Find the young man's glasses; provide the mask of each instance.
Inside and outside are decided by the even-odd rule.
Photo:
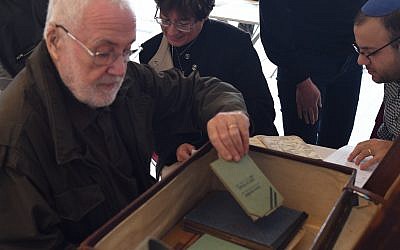
[[[186,32],[186,33],[191,31],[195,23],[196,22],[181,21],[173,22],[168,19],[165,19],[157,16],[157,15],[159,8],[157,8],[155,13],[154,18],[158,24],[165,28],[171,26],[169,25],[174,25],[174,26],[177,30],[182,32]]]
[[[125,63],[129,61],[131,56],[134,58],[138,55],[142,48],[140,46],[138,49],[134,50],[125,50],[121,53],[117,53],[113,51],[105,52],[93,52],[64,27],[63,25],[55,24],[55,27],[60,28],[65,31],[68,36],[73,40],[79,44],[93,59],[93,63],[98,66],[106,66],[110,65],[120,56],[122,56]]]
[[[400,35],[399,37],[397,37],[381,47],[367,54],[366,54],[360,50],[359,46],[355,43],[353,43],[353,46],[355,50],[358,54],[360,54],[364,56],[370,60],[370,57],[376,54],[383,49],[392,44],[398,40],[400,39]]]

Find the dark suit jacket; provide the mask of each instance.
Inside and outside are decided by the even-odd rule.
[[[43,31],[45,24],[47,10],[48,0],[9,0],[0,2],[0,60],[3,66],[13,78],[25,65],[25,61],[31,53],[33,49],[41,40],[43,36]]]
[[[215,76],[226,82],[230,83],[240,91],[241,91],[245,100],[251,121],[253,134],[276,135],[278,134],[273,122],[275,117],[274,103],[265,78],[263,74],[261,64],[257,53],[252,44],[249,34],[231,25],[221,22],[213,20],[207,20],[204,24],[202,31],[193,43],[180,57],[180,64],[182,65],[177,64],[176,51],[174,54],[174,63],[175,67],[183,69],[186,75],[191,73],[193,69],[197,69],[201,76]],[[181,135],[175,134],[165,140],[165,145],[164,150],[169,147],[169,154],[173,154],[171,161],[174,160],[176,148],[182,143],[187,142],[196,144],[199,146],[206,141],[206,137],[193,133],[190,134],[183,130]],[[162,34],[159,34],[142,44],[143,50],[140,55],[140,63],[148,63],[157,51],[161,42]],[[178,51],[182,51],[186,48],[178,48]]]

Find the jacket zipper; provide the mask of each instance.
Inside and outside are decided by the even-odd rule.
[[[23,58],[29,56],[32,52],[36,46],[35,44],[34,46],[29,49],[29,50],[24,53],[22,53],[17,56],[16,55],[16,60],[19,61]]]

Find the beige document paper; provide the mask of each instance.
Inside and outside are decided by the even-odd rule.
[[[317,159],[321,159],[320,155],[319,155],[313,150],[311,146],[304,142],[300,137],[296,136],[274,136],[256,135],[250,139],[250,144],[261,147],[292,154],[309,158]]]

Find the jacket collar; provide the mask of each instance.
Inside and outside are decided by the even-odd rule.
[[[41,41],[37,48],[27,62],[27,69],[37,87],[38,93],[47,113],[51,135],[54,141],[54,145],[56,156],[56,160],[58,164],[64,164],[72,160],[81,158],[84,151],[74,131],[74,125],[79,129],[83,129],[96,117],[97,112],[88,106],[77,101],[65,86],[59,75],[57,70],[48,52],[45,41]],[[123,86],[118,94],[117,98],[121,98],[121,95],[125,95],[127,86]],[[78,123],[71,122],[77,118]],[[70,112],[74,113],[72,116]],[[88,116],[85,118],[82,116]]]
[[[41,40],[41,42],[30,58],[27,63],[27,69],[37,87],[38,91],[37,91],[47,112],[50,130],[53,140],[55,149],[57,164],[63,164],[69,161],[81,157],[78,153],[81,150],[74,134],[71,119],[68,119],[68,115],[62,92],[63,83],[49,54],[45,42]]]

